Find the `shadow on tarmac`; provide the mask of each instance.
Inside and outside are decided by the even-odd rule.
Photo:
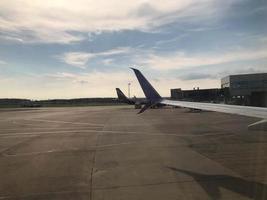
[[[220,199],[221,199],[221,195],[220,188],[224,188],[240,194],[247,197],[258,200],[266,200],[267,198],[267,185],[260,183],[243,179],[238,177],[235,177],[227,175],[210,175],[202,174],[186,170],[176,168],[172,167],[166,167],[174,171],[183,173],[188,175],[192,177],[207,193],[210,197],[210,198],[215,200]]]

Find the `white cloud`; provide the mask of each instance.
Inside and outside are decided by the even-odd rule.
[[[89,53],[83,52],[69,52],[67,53],[62,54],[64,55],[59,56],[58,55],[59,59],[68,64],[74,66],[81,68],[85,68],[86,63],[87,63],[90,58],[94,57],[94,55]]]
[[[78,76],[77,75],[70,73],[64,72],[60,72],[59,74],[59,72],[55,74],[47,74],[44,76],[60,79],[74,79]]]
[[[104,65],[110,65],[114,60],[115,59],[107,58],[109,59],[105,59],[102,61]]]
[[[4,61],[2,60],[0,60],[0,61],[0,65],[8,64]]]
[[[117,47],[119,48],[115,48],[107,51],[97,53],[94,55],[103,56],[107,56],[121,54],[129,53],[132,49],[129,47]]]
[[[80,52],[68,52],[58,56],[55,56],[67,64],[77,67],[81,68],[85,68],[89,60],[98,56],[109,56],[113,55],[129,53],[131,50],[131,48],[124,47],[121,47],[117,48],[106,51],[96,53]],[[105,64],[106,64],[110,63],[111,59],[106,59]]]
[[[239,2],[236,0],[229,0],[222,4],[215,0],[159,0],[155,1],[143,0],[129,0],[125,1],[117,0],[100,0],[96,1],[92,0],[78,0],[74,1],[56,0],[24,0],[18,1],[0,0],[0,30],[3,34],[2,39],[7,39],[22,42],[66,43],[75,42],[85,39],[82,33],[108,31],[129,30],[137,29],[140,30],[151,30],[156,27],[164,24],[172,22],[178,19],[183,20],[190,20],[215,19],[214,15],[217,15],[234,2]]]
[[[199,66],[214,65],[227,63],[232,62],[255,60],[267,58],[267,49],[243,49],[239,50],[229,50],[226,52],[216,52],[216,54],[191,55],[188,55],[182,52],[175,52],[170,55],[161,56],[154,54],[149,54],[144,57],[146,58],[141,58],[138,62],[142,63],[145,65],[155,69],[160,70],[177,69],[195,67]]]

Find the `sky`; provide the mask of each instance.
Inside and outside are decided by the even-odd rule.
[[[131,82],[131,94],[140,97],[144,96],[142,91],[130,67],[134,67],[140,69],[162,96],[170,96],[170,88],[192,89],[193,87],[206,88],[213,88],[220,87],[220,78],[231,74],[267,72],[267,0],[156,0],[108,0],[77,0],[73,1],[59,0],[0,0],[0,98],[16,98],[39,99],[99,97],[116,97],[115,87],[120,87],[127,95],[127,85]]]

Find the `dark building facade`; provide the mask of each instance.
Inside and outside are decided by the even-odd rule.
[[[171,89],[171,98],[177,100],[198,101],[196,102],[220,102],[224,100],[224,95],[223,90],[219,88],[205,89],[198,89],[198,88],[191,90],[182,90],[179,88],[175,89]]]
[[[267,107],[267,73],[259,73],[255,74],[232,75],[231,75],[221,79],[221,87],[225,92],[225,98],[226,102],[234,102],[237,104],[247,105],[252,106]]]
[[[250,106],[267,107],[267,73],[259,73],[257,74],[252,74],[232,75],[225,77],[221,79],[221,88],[203,89],[183,90],[180,88],[175,89],[171,89],[171,98],[177,100],[195,101],[202,102],[224,102],[228,104],[243,105]]]

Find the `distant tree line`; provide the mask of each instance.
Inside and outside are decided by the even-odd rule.
[[[94,105],[113,105],[122,104],[115,98],[87,98],[67,99],[58,99],[38,100],[20,99],[14,98],[2,98],[4,99],[0,99],[0,107],[37,107],[56,106],[87,106]]]

